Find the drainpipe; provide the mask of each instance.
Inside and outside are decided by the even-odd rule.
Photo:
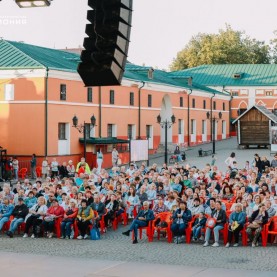
[[[190,145],[190,96],[193,92],[191,88],[190,91],[190,93],[188,95],[188,114],[187,121],[188,119],[187,124],[188,128],[187,126],[188,140],[188,148]]]
[[[99,122],[98,126],[99,130],[99,138],[103,137],[102,136],[102,99],[101,94],[102,96],[101,90],[101,86],[99,86]]]
[[[231,134],[231,129],[232,129],[231,127],[232,123],[231,125],[232,112],[231,108],[233,97],[226,89],[225,91],[225,86],[223,86],[222,90],[223,92],[227,92],[230,96],[229,105],[229,137]]]
[[[141,139],[141,89],[145,86],[145,82],[143,81],[142,80],[142,85],[140,86],[138,91],[139,95],[138,104],[139,108],[138,106],[138,139]]]
[[[49,73],[49,69],[50,68],[46,67],[46,71],[45,84],[45,157],[49,156],[48,155],[48,81]]]
[[[213,98],[215,97],[215,93],[214,92],[212,98],[211,96],[210,106],[211,104],[210,111],[210,120],[211,120],[210,124],[210,128],[211,140],[212,141],[213,132],[213,128],[212,124],[213,125],[212,121],[213,115]]]

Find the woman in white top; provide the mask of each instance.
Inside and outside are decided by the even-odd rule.
[[[46,156],[42,163],[42,177],[45,178],[48,176],[49,172],[49,166],[48,161]]]
[[[18,179],[19,164],[19,160],[18,162],[17,157],[14,157],[12,162],[14,177],[17,182]]]
[[[29,213],[27,217],[26,218],[26,223],[23,237],[26,238],[28,237],[28,234],[30,227],[33,227],[33,233],[31,237],[34,238],[39,236],[40,230],[40,225],[42,224],[43,218],[46,214],[48,209],[46,205],[46,201],[44,197],[42,196],[38,198],[38,202],[29,210]]]
[[[97,172],[100,173],[101,171],[101,169],[103,161],[103,154],[100,148],[99,148],[97,152]]]
[[[139,205],[139,198],[136,194],[135,189],[133,186],[130,186],[129,191],[127,198],[128,209],[127,212],[129,216],[129,217],[133,217],[133,212],[135,208]]]
[[[230,156],[225,160],[225,163],[226,165],[232,167],[230,168],[234,168],[234,166],[233,162],[237,160],[235,158],[235,154],[233,151]]]

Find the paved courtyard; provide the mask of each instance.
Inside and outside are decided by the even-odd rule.
[[[244,166],[246,160],[253,161],[255,153],[259,153],[260,157],[265,156],[271,161],[274,155],[270,156],[270,145],[268,149],[260,148],[238,149],[237,140],[236,136],[231,138],[221,141],[216,142],[216,155],[217,160],[215,164],[219,167],[220,170],[226,170],[226,166],[224,162],[231,153],[231,152],[235,152],[237,161],[238,163],[238,167],[241,168]],[[208,143],[206,144],[194,147],[189,147],[186,151],[187,160],[183,164],[189,163],[192,167],[194,165],[199,168],[203,168],[206,163],[211,163],[212,159],[211,155],[204,157],[198,157],[198,151],[201,147],[204,150],[212,150],[212,143]],[[154,162],[160,165],[164,162],[164,154],[156,154],[150,156],[150,166]]]
[[[52,257],[56,256],[65,258],[90,259],[126,262],[134,262],[156,264],[180,265],[193,267],[214,268],[266,271],[277,271],[277,246],[260,247],[254,248],[250,247],[226,248],[222,246],[218,248],[208,247],[204,248],[201,244],[195,243],[189,244],[170,244],[164,240],[158,241],[155,238],[153,242],[149,244],[145,236],[136,246],[131,243],[131,238],[125,237],[121,233],[126,227],[120,227],[117,231],[109,230],[108,233],[103,235],[100,241],[82,240],[84,241],[73,240],[49,239],[36,239],[17,237],[10,239],[1,234],[0,243],[0,256],[7,252],[14,253],[25,253],[37,255],[46,255]]]
[[[21,269],[25,272],[19,276],[50,276],[56,273],[60,276],[93,276],[97,277],[128,276],[186,276],[248,276],[277,276],[277,246],[260,247],[256,248],[249,247],[227,248],[222,246],[218,248],[207,247],[203,248],[201,244],[195,243],[189,244],[169,244],[164,240],[148,243],[145,236],[137,245],[132,245],[131,240],[120,233],[127,228],[120,227],[117,231],[109,230],[107,234],[103,235],[100,241],[87,241],[51,239],[23,239],[20,235],[11,240],[1,233],[0,242],[0,270],[2,276],[18,276]],[[253,149],[241,150],[237,149],[236,137],[216,143],[217,163],[220,169],[225,170],[224,160],[234,151],[240,168],[244,165],[245,160],[252,160],[255,153],[266,156],[271,160],[269,149]],[[199,147],[188,149],[186,162],[201,168],[207,163],[211,161],[211,156],[202,158],[197,156]],[[163,161],[163,155],[155,155],[151,158],[150,163],[157,162],[160,166]],[[201,149],[211,149],[211,144],[201,145]],[[25,274],[27,271],[32,274]]]

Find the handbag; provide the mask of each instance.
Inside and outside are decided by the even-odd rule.
[[[90,231],[91,240],[100,240],[100,234],[99,230],[96,225],[96,223]]]
[[[256,222],[257,224],[254,223],[255,221],[254,222],[249,224],[247,227],[247,228],[256,229],[260,228],[261,227],[260,223]]]
[[[215,218],[211,218],[211,217],[207,219],[206,223],[206,227],[212,229],[215,227],[216,223],[216,219]]]
[[[239,225],[237,221],[234,221],[234,223],[235,224],[231,225],[231,230],[234,231],[237,229]]]
[[[48,217],[47,215],[44,219],[45,222],[50,222],[54,221],[55,217],[56,216],[50,215]]]

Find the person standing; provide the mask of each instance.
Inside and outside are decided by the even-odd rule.
[[[47,175],[48,177],[49,172],[48,168],[49,169],[48,161],[47,157],[45,157],[42,163],[42,177],[46,179]]]
[[[97,170],[99,174],[101,171],[103,160],[103,154],[101,150],[101,148],[99,148],[97,152],[97,165],[98,167]]]
[[[117,166],[119,155],[119,154],[115,147],[114,146],[112,153],[112,161],[113,167]]]
[[[17,157],[14,157],[12,162],[13,170],[14,178],[17,182],[18,178],[19,163],[19,161],[17,159]]]
[[[52,162],[51,163],[51,169],[52,173],[51,176],[52,178],[58,176],[58,167],[59,165],[57,161],[56,162],[56,158],[53,158]]]
[[[236,161],[235,154],[236,153],[232,152],[229,157],[225,160],[225,163],[226,165],[231,167],[232,170],[234,167],[234,161]]]
[[[36,158],[36,154],[33,154],[32,157],[30,164],[31,162],[31,177],[32,179],[36,179],[37,178],[36,169],[37,162]]]

